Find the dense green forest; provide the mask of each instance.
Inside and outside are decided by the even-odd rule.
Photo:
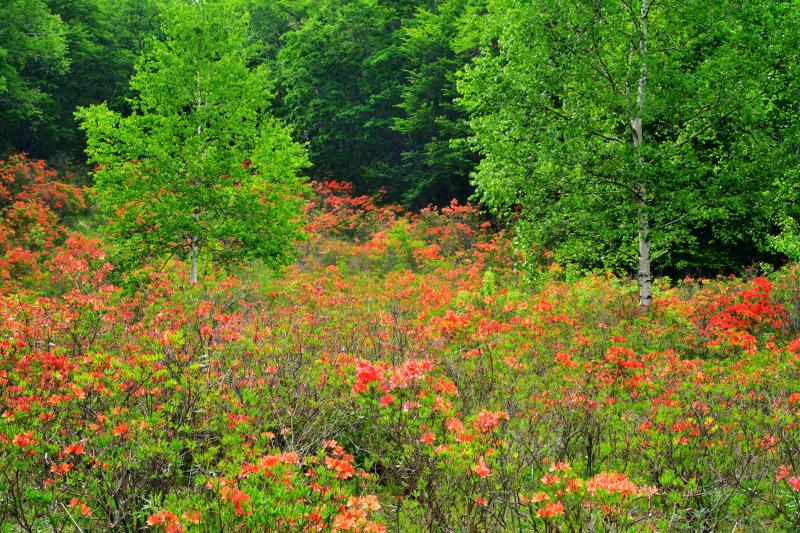
[[[312,179],[352,181],[358,194],[382,192],[384,199],[415,208],[447,204],[451,199],[480,201],[499,222],[515,221],[519,245],[533,255],[552,251],[579,270],[602,268],[641,276],[733,273],[762,264],[778,265],[797,256],[799,99],[798,4],[792,1],[702,2],[522,2],[510,0],[228,1],[231,12],[248,13],[240,45],[249,47],[247,68],[265,73],[259,104],[290,128],[294,140],[306,147],[311,164],[303,172]],[[102,102],[113,112],[129,115],[140,88],[128,82],[145,55],[164,39],[164,24],[159,14],[177,2],[148,0],[9,0],[0,7],[0,145],[6,152],[26,152],[64,169],[86,169],[86,139],[74,112]]]

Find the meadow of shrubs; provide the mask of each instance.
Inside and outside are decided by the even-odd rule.
[[[353,194],[345,183],[316,184],[307,208],[308,222],[296,263],[277,277],[256,265],[206,271],[198,285],[188,283],[185,264],[175,262],[121,275],[107,262],[108,248],[77,221],[85,208],[84,189],[21,155],[0,164],[0,531],[448,531],[797,530],[800,523],[800,268],[787,267],[766,277],[658,281],[652,308],[639,310],[635,282],[610,275],[574,276],[541,251],[542,263],[522,266],[506,232],[487,223],[473,206],[457,204],[410,213]]]

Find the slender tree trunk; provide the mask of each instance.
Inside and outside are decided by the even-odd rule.
[[[199,236],[195,234],[192,236],[191,261],[191,284],[194,285],[198,282],[198,266],[199,244]],[[197,84],[196,107],[196,113],[199,117],[199,112],[203,105],[202,94],[201,75],[199,70],[196,73]],[[192,214],[196,225],[197,223],[199,215],[199,210],[195,208]],[[199,121],[198,120],[197,131],[198,137],[202,131],[202,129]],[[199,178],[196,182],[200,183]]]
[[[651,264],[651,230],[647,202],[648,188],[642,176],[636,183],[638,196],[637,202],[638,256],[638,265],[637,278],[639,290],[639,306],[644,309],[648,308],[652,301],[652,290],[653,280]],[[637,115],[631,119],[632,140],[637,149],[641,146],[643,139],[642,115],[644,110],[647,79],[646,57],[647,53],[647,25],[650,6],[650,0],[643,0],[641,8],[640,23],[640,37],[638,48],[640,67],[636,101]],[[639,164],[642,171],[645,163],[640,154]]]
[[[192,237],[191,262],[191,284],[193,285],[197,283],[198,279],[198,257],[199,253],[198,238],[196,235]]]
[[[640,202],[637,222],[638,230],[638,268],[637,277],[639,289],[639,306],[644,309],[648,308],[652,301],[652,291],[653,279],[651,265],[651,240],[649,218],[644,202]],[[644,189],[639,194],[647,193]]]

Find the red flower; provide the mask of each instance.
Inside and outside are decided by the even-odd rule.
[[[381,397],[379,402],[382,407],[386,407],[393,403],[395,401],[395,397],[391,394],[386,394]]]

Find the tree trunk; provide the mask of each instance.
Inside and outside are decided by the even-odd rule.
[[[196,285],[198,278],[198,272],[199,238],[196,234],[192,236],[191,263],[191,284]],[[203,105],[202,94],[201,75],[199,70],[196,73],[197,84],[196,107],[196,113],[199,117],[199,112]],[[199,210],[195,208],[192,214],[196,225],[199,217]],[[197,132],[198,138],[202,131],[202,127],[198,119]],[[197,182],[198,184],[202,181],[198,178]]]
[[[652,291],[653,279],[651,265],[651,232],[647,202],[648,187],[641,176],[636,185],[638,197],[637,201],[638,257],[638,265],[637,278],[639,290],[639,306],[643,309],[648,308],[652,301]],[[640,66],[636,103],[637,115],[631,119],[632,141],[637,150],[641,145],[643,140],[643,131],[642,118],[645,102],[645,93],[647,78],[646,56],[647,52],[647,22],[650,6],[650,0],[643,0],[641,9],[640,26],[641,31],[638,46],[638,51]],[[645,163],[643,158],[640,154],[639,159],[640,172]]]
[[[194,285],[198,282],[198,257],[199,253],[198,238],[196,235],[192,237],[191,262],[191,284]]]
[[[645,206],[640,204],[638,216],[638,270],[637,277],[639,289],[639,306],[644,309],[648,308],[652,301],[652,291],[653,279],[651,267],[651,243],[649,219]]]

